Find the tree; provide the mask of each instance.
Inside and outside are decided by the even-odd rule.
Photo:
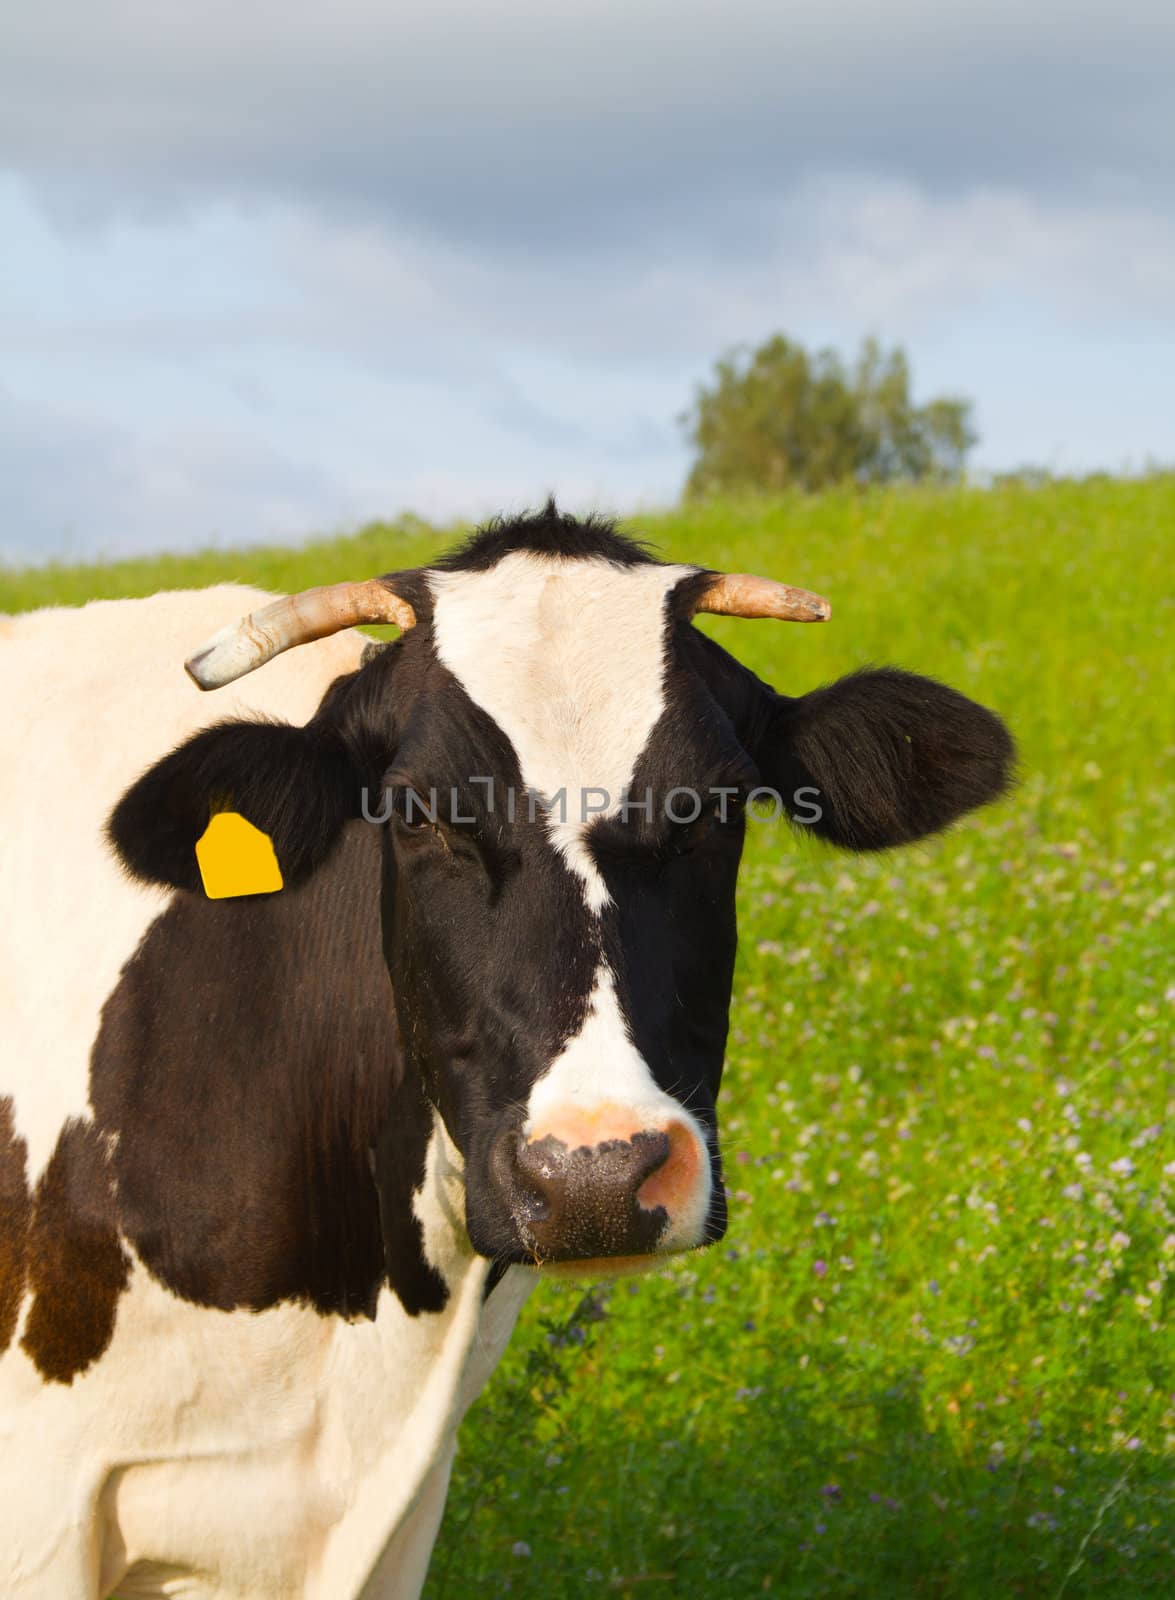
[[[961,476],[968,450],[975,444],[970,402],[954,397],[938,397],[919,407],[911,401],[909,365],[900,346],[886,352],[875,339],[866,340],[851,372],[832,349],[813,352],[778,334],[753,351],[743,346],[717,361],[711,384],[697,387],[693,407],[679,418],[696,453],[686,486],[687,497],[798,487],[810,491],[836,485],[904,481],[955,481]]]

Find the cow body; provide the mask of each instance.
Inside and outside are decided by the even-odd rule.
[[[735,953],[735,888],[748,800],[766,785],[788,819],[843,849],[882,849],[926,836],[1003,791],[1013,751],[1000,719],[945,686],[893,669],[865,672],[796,698],[775,692],[690,624],[697,610],[816,621],[828,606],[804,591],[657,562],[606,523],[563,517],[554,509],[487,528],[437,566],[267,603],[256,592],[220,589],[17,618],[0,638],[0,677],[7,711],[0,762],[0,1003],[0,1564],[21,1600],[183,1595],[206,1600],[387,1600],[418,1595],[441,1516],[459,1421],[497,1362],[525,1297],[541,1272],[601,1275],[707,1245],[727,1226],[717,1116]],[[282,890],[206,894],[199,863],[212,817],[226,810],[267,838]],[[395,619],[402,638],[369,658],[348,625]],[[188,666],[215,695],[201,696],[177,663],[211,633]]]
[[[416,1199],[429,1253],[450,1291],[443,1309],[411,1317],[388,1285],[379,1291],[373,1317],[322,1316],[314,1307],[287,1300],[261,1311],[208,1309],[176,1296],[151,1275],[124,1237],[117,1291],[87,1278],[88,1256],[111,1241],[91,1222],[74,1252],[24,1283],[0,1364],[0,1588],[25,1600],[181,1595],[206,1600],[415,1595],[420,1586],[441,1514],[457,1423],[500,1355],[533,1275],[516,1270],[485,1299],[489,1263],[460,1241],[461,1159],[441,1133],[430,1144],[426,1180]],[[129,880],[102,841],[102,827],[122,792],[159,753],[225,713],[308,720],[334,677],[356,668],[363,642],[353,633],[316,643],[230,691],[231,706],[202,695],[176,667],[177,652],[265,596],[231,587],[33,614],[14,621],[0,647],[7,712],[0,761],[2,1066],[0,1104],[11,1108],[7,1140],[0,1120],[0,1203],[15,1193],[17,1172],[33,1207],[67,1129],[91,1124],[90,1066],[103,1008],[172,896]],[[205,1088],[197,1074],[168,1116],[195,1129]],[[360,854],[375,830],[359,821],[350,851]],[[378,956],[378,910],[370,889],[370,945]]]

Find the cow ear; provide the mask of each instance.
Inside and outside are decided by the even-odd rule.
[[[112,812],[107,827],[109,842],[128,871],[139,880],[196,891],[202,886],[195,848],[214,813],[233,810],[270,838],[282,881],[289,886],[303,880],[323,862],[336,842],[346,820],[358,814],[359,781],[339,739],[329,727],[238,721],[220,723],[195,735],[152,767],[127,791]]]
[[[860,671],[797,699],[774,695],[765,727],[752,752],[765,782],[780,793],[788,815],[834,845],[857,851],[879,850],[908,843],[942,830],[964,814],[1004,794],[1012,779],[1015,752],[1010,733],[997,715],[937,681],[895,668]]]

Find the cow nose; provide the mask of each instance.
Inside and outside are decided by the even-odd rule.
[[[649,1255],[661,1246],[683,1208],[689,1208],[705,1166],[696,1136],[680,1121],[649,1129],[638,1125],[617,1131],[613,1117],[606,1137],[600,1137],[600,1124],[573,1118],[550,1119],[528,1139],[521,1134],[508,1135],[501,1145],[501,1174],[520,1235],[539,1263]]]

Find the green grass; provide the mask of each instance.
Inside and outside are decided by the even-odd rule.
[[[470,1417],[428,1589],[431,1600],[478,1594],[850,1597],[1156,1596],[1173,1591],[1173,1364],[1162,1299],[1175,1254],[1168,1080],[1173,726],[1164,634],[1175,478],[1150,481],[815,499],[704,508],[635,521],[668,555],[779,576],[829,595],[835,620],[823,629],[714,621],[713,633],[776,686],[797,693],[863,662],[891,662],[938,675],[1006,714],[1021,744],[1022,778],[1015,796],[935,843],[878,860],[832,855],[770,826],[755,827],[740,888],[741,946],[721,1115],[732,1200],[729,1238],[709,1253],[589,1296],[552,1284],[535,1294],[502,1369]],[[417,524],[305,549],[0,576],[0,609],[234,576],[281,587],[367,574],[420,560],[443,541]]]

